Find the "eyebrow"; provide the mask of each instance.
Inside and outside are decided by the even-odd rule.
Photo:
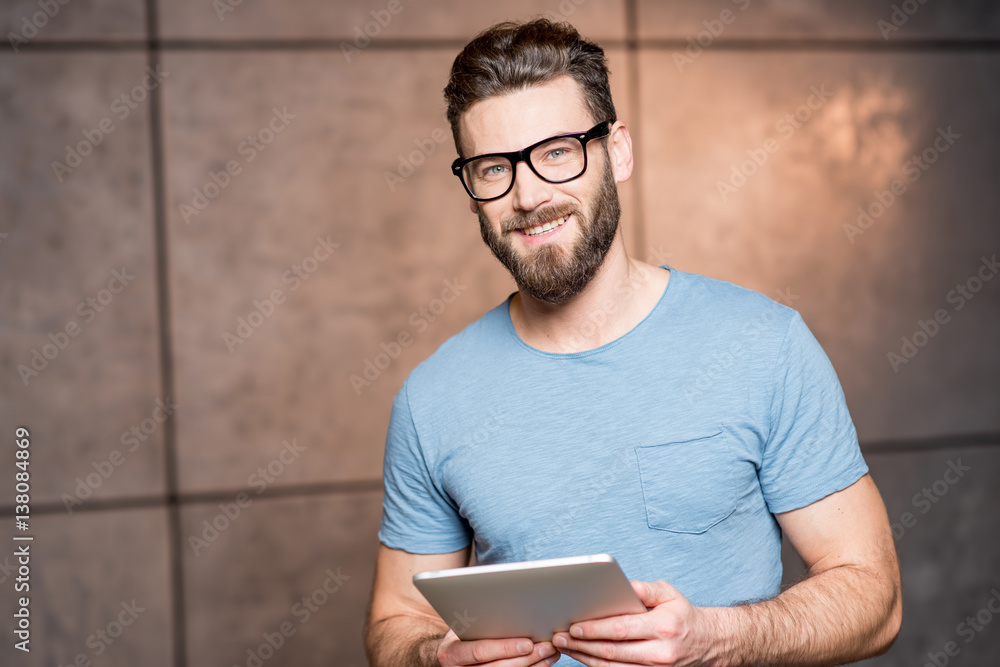
[[[541,141],[551,138],[569,134],[580,134],[585,132],[588,130],[576,131],[570,131],[565,130],[561,131],[558,131],[554,134],[542,138],[527,145],[532,145]],[[501,153],[509,153],[516,152],[524,148],[523,146],[519,149],[515,149],[511,151],[498,151],[476,152],[471,153],[469,156],[462,156],[463,158],[470,157],[468,158],[484,155],[491,155]]]

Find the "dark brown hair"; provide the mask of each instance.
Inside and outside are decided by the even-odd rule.
[[[501,22],[483,31],[467,44],[454,61],[444,94],[447,105],[447,114],[457,151],[461,154],[459,139],[459,120],[462,114],[476,102],[490,97],[507,94],[546,82],[565,74],[572,76],[582,88],[586,105],[595,122],[617,119],[609,84],[609,72],[604,50],[596,44],[583,39],[575,28],[568,23],[539,18],[525,23]]]

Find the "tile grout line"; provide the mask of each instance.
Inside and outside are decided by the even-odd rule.
[[[638,12],[637,0],[626,0],[624,9],[626,14],[626,59],[628,99],[632,114],[630,133],[632,137],[634,172],[632,178],[634,229],[633,256],[643,261],[647,260],[646,244],[647,232],[644,211],[644,203],[642,183],[642,171],[639,167],[639,156],[642,137],[639,80]]]
[[[876,454],[883,455],[904,454],[959,449],[967,447],[995,447],[1000,446],[1000,432],[982,432],[978,433],[968,433],[950,434],[920,438],[906,438],[874,440],[861,444],[862,454]]]
[[[150,124],[151,180],[153,188],[153,214],[155,247],[161,381],[161,392],[165,400],[176,398],[175,394],[169,280],[169,258],[166,228],[164,134],[162,84],[150,90]],[[181,531],[181,505],[177,502],[178,477],[176,411],[165,419],[163,437],[169,560],[170,566],[169,581],[175,667],[187,667],[183,557]],[[161,43],[158,37],[158,9],[156,0],[145,0],[148,65],[156,72],[161,64]]]
[[[319,482],[275,487],[267,490],[265,495],[257,497],[257,490],[252,487],[198,491],[183,494],[138,496],[90,500],[84,506],[73,509],[73,514],[81,512],[138,509],[164,507],[172,504],[183,506],[231,500],[241,492],[264,501],[282,498],[303,498],[311,496],[366,493],[382,490],[382,478],[332,482]],[[923,438],[874,440],[860,443],[862,455],[893,455],[935,452],[971,448],[987,448],[1000,447],[1000,432],[948,434]],[[62,514],[67,511],[61,502],[49,501],[32,507],[33,514],[40,515]],[[0,518],[15,515],[13,505],[0,506]]]
[[[336,482],[291,485],[269,488],[263,496],[259,488],[249,487],[198,491],[183,493],[101,498],[89,500],[81,506],[73,508],[71,514],[116,510],[143,509],[165,507],[172,505],[185,506],[230,501],[243,492],[252,499],[264,501],[288,498],[304,498],[312,496],[368,493],[383,490],[383,480],[379,478]],[[32,513],[36,515],[60,515],[67,512],[65,505],[60,501],[47,501],[32,505]],[[0,517],[14,516],[14,505],[0,506]]]
[[[307,50],[334,51],[341,49],[343,42],[351,37],[331,38],[261,38],[219,39],[211,38],[123,39],[119,40],[97,39],[38,40],[21,45],[20,51],[127,51],[153,49],[159,51],[303,51]],[[845,52],[1000,51],[1000,38],[921,38],[890,40],[870,38],[763,38],[718,39],[712,45],[712,51],[760,51]],[[364,49],[378,51],[461,49],[466,43],[465,39],[443,38],[398,38],[374,40]],[[596,39],[603,48],[650,50],[685,49],[689,44],[684,38],[652,38],[638,39],[634,34],[623,39]],[[633,0],[626,0],[626,20],[637,27],[638,17]],[[627,25],[628,32],[635,29]]]

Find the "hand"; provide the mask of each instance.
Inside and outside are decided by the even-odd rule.
[[[552,641],[559,651],[591,667],[609,667],[643,665],[667,665],[680,667],[718,664],[712,654],[715,625],[705,612],[694,606],[666,581],[647,582],[631,581],[633,588],[648,609],[646,613],[628,614],[572,624],[568,632],[557,632]]]
[[[559,651],[554,648],[551,642],[532,643],[529,638],[488,639],[464,641],[459,639],[453,630],[449,630],[438,647],[437,659],[443,667],[452,667],[474,665],[488,667],[547,667],[555,663],[560,658]]]

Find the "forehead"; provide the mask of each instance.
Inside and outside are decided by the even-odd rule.
[[[587,110],[581,86],[570,75],[563,75],[550,81],[504,95],[491,97],[474,103],[462,116],[459,123],[463,155],[467,157],[487,153],[515,151],[554,135],[586,131],[596,122]]]

